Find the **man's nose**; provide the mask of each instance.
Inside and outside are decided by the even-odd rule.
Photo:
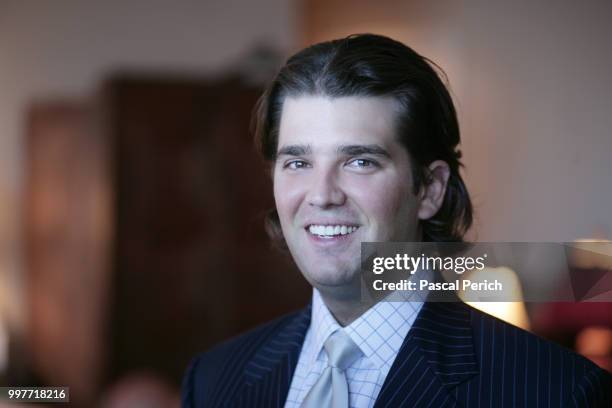
[[[346,196],[340,184],[338,175],[334,171],[319,169],[314,176],[307,196],[308,204],[317,207],[324,208],[343,205],[346,200]]]

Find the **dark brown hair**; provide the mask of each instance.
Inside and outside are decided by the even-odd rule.
[[[461,153],[457,147],[460,142],[460,133],[455,109],[450,95],[441,78],[447,79],[442,70],[432,62],[405,45],[387,37],[371,34],[361,34],[313,45],[292,56],[280,70],[258,102],[254,119],[255,134],[258,147],[265,160],[272,162],[276,159],[279,125],[284,100],[287,96],[318,95],[333,97],[360,96],[391,96],[399,102],[401,108],[397,118],[397,136],[411,157],[414,191],[415,195],[431,181],[427,166],[435,160],[442,160],[449,164],[450,174],[442,207],[434,217],[420,222],[424,241],[439,242],[461,241],[472,223],[472,205],[467,189],[459,173]],[[268,215],[267,228],[272,237],[278,237],[280,230],[278,215],[274,209]]]

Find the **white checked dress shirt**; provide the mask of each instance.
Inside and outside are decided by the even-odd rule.
[[[423,304],[417,301],[391,302],[379,302],[350,324],[342,329],[324,303],[318,290],[313,289],[311,324],[306,334],[284,408],[299,408],[306,395],[321,375],[327,364],[327,355],[323,348],[325,341],[335,330],[344,330],[363,352],[363,356],[355,361],[346,371],[349,390],[349,405],[356,408],[373,407],[377,397],[404,340]]]

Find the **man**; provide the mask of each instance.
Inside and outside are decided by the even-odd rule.
[[[358,35],[309,47],[289,59],[261,99],[258,110],[257,134],[262,154],[271,163],[276,209],[269,218],[269,231],[287,246],[302,274],[314,288],[310,307],[275,321],[216,347],[193,361],[184,380],[183,405],[189,407],[242,406],[255,407],[510,406],[606,406],[609,402],[609,375],[582,357],[460,303],[413,302],[385,302],[375,296],[361,298],[360,242],[415,241],[460,241],[472,222],[471,202],[460,174],[459,129],[451,97],[430,62],[399,42],[377,35]]]

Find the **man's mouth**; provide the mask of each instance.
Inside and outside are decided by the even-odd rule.
[[[342,225],[319,225],[311,224],[307,229],[310,234],[315,235],[322,238],[332,238],[340,236],[348,235],[354,232],[359,228],[358,226]]]

